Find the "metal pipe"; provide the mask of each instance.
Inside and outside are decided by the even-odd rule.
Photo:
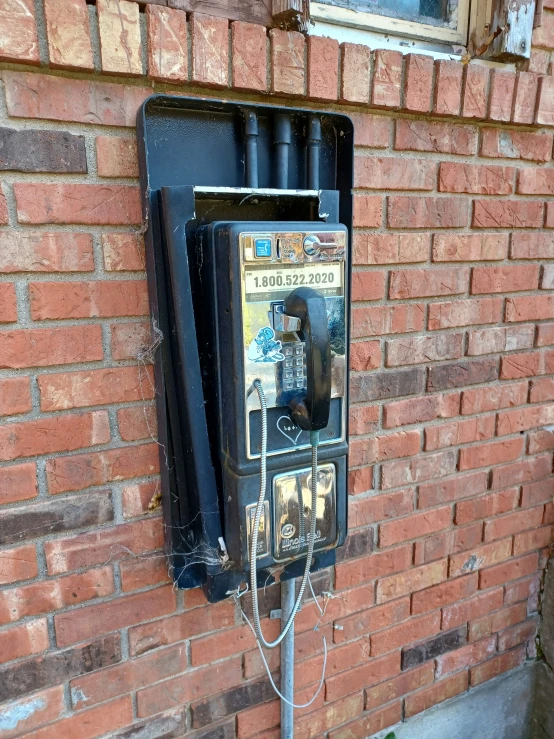
[[[280,662],[281,682],[281,693],[292,705],[294,696],[294,623],[293,623],[281,644]],[[295,579],[293,578],[281,582],[281,623],[283,629],[295,604]],[[293,739],[294,733],[294,711],[293,706],[281,699],[281,739]]]
[[[291,118],[289,113],[276,113],[274,121],[274,143],[276,147],[276,168],[275,166],[276,180],[275,187],[278,189],[288,189],[289,150],[291,139]]]
[[[245,110],[244,127],[246,158],[245,166],[246,186],[250,188],[258,188],[258,121],[257,114],[251,110]]]
[[[309,119],[308,150],[308,189],[315,190],[319,190],[320,170],[320,154],[321,132],[321,121],[318,116],[312,115]]]

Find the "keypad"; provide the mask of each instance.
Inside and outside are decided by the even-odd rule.
[[[284,391],[290,391],[304,388],[306,385],[306,373],[304,349],[304,344],[301,342],[287,342],[283,344],[282,349],[285,358],[282,364],[282,386]]]

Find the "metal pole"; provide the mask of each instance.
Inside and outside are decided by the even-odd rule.
[[[289,702],[293,704],[294,692],[294,622],[281,644],[280,666],[281,672],[281,693]],[[281,582],[281,623],[283,628],[295,604],[295,586],[296,580],[292,578]],[[294,708],[281,699],[281,739],[293,739],[294,733]]]

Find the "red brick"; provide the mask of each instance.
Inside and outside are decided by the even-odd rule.
[[[549,521],[548,525],[534,530],[523,533],[516,534],[514,537],[514,555],[518,556],[528,552],[550,546],[552,542],[552,527]]]
[[[433,83],[433,72],[434,66],[433,59],[429,56],[418,54],[406,54],[405,59],[404,103],[403,108],[411,112],[419,112],[428,113],[431,107],[431,103]]]
[[[537,97],[537,105],[535,117],[535,123],[542,125],[554,125],[554,80],[549,76],[540,76]]]
[[[459,61],[439,60],[435,62],[436,71],[435,92],[435,98],[433,112],[440,115],[449,115],[458,116],[460,112],[462,89],[463,66]]]
[[[15,287],[14,283],[0,283],[0,323],[8,323],[18,321]]]
[[[552,499],[552,484],[550,480],[541,480],[541,481],[522,486],[521,503],[522,508],[548,502]]]
[[[499,233],[489,234],[435,234],[433,242],[432,258],[434,262],[492,261],[506,259],[508,251],[508,235]]]
[[[504,328],[493,328],[474,331],[469,331],[467,350],[467,355],[472,356],[531,348],[533,345],[535,330],[535,325],[523,325]]]
[[[195,670],[153,686],[144,688],[137,693],[138,707],[138,717],[146,717],[170,709],[179,708],[185,703],[209,695],[220,693],[240,683],[242,679],[242,671],[241,658],[234,659]]]
[[[365,691],[366,695],[366,710],[371,710],[425,686],[433,682],[434,676],[434,665],[430,662],[405,672],[399,676]]]
[[[486,200],[476,199],[474,203],[472,226],[478,228],[537,228],[542,226],[543,216],[543,201]]]
[[[329,644],[333,641],[333,629],[332,624],[326,624],[320,631],[313,629],[297,634],[295,645],[296,663],[324,652],[323,635]],[[247,679],[267,674],[258,647],[244,653],[244,675]],[[355,642],[348,648],[354,653],[357,647],[356,663],[367,660],[367,638]],[[270,651],[267,662],[271,671],[279,668],[280,660],[280,648]],[[320,693],[314,706],[323,705],[324,700]],[[273,725],[278,725],[279,721],[278,714]],[[297,671],[304,669],[297,664]],[[313,687],[310,696],[311,698],[313,694]]]
[[[382,220],[382,200],[381,196],[370,195],[370,196],[355,194],[353,204],[353,223],[355,227],[372,228],[377,228],[381,226]],[[364,249],[367,249],[368,234],[355,233],[354,238],[355,242],[354,249],[354,263],[359,264],[370,263],[363,260]]]
[[[224,18],[219,18],[195,12],[191,17],[192,67],[192,81],[210,87],[218,88],[227,87],[228,83],[228,21]]]
[[[406,489],[387,494],[381,493],[375,496],[351,501],[349,507],[349,526],[352,528],[363,526],[390,518],[395,518],[412,512],[414,507],[413,498],[413,491],[410,489]]]
[[[377,429],[379,418],[379,408],[376,406],[351,406],[349,412],[350,421],[349,426],[349,431],[351,435],[367,434]]]
[[[402,56],[401,52],[382,49],[375,50],[374,62],[373,83],[371,97],[371,104],[376,107],[393,108],[400,108],[401,100],[402,72]]]
[[[379,632],[371,637],[371,652],[372,656],[379,656],[405,645],[426,639],[437,634],[440,630],[440,612],[409,619],[397,626]]]
[[[371,58],[371,52],[368,47],[360,44],[344,43],[341,46],[341,61],[342,65],[341,88],[340,94],[341,100],[348,102],[352,102],[369,103],[370,64]]]
[[[122,409],[117,412],[118,425],[121,437],[125,441],[134,441],[144,439],[155,439],[157,434],[156,408],[152,406],[141,406]]]
[[[221,631],[214,634],[193,639],[190,643],[190,652],[191,666],[196,667],[214,662],[220,659],[232,656],[239,653],[244,652],[256,646],[255,638],[250,628],[246,623],[233,628]],[[277,620],[262,619],[261,624],[262,631],[268,640],[276,639],[280,632],[280,624]]]
[[[554,503],[551,502],[545,505],[545,509],[544,514],[543,523],[550,525],[554,525]],[[548,550],[543,550],[543,555],[547,557],[548,555]]]
[[[379,579],[377,585],[377,602],[381,603],[421,590],[428,588],[445,580],[447,576],[447,559],[438,561],[418,567],[414,567],[404,572]]]
[[[361,611],[345,618],[336,620],[333,625],[334,631],[334,643],[340,643],[347,642],[363,634],[369,634],[406,620],[410,615],[410,598],[405,597],[386,604]]]
[[[440,192],[488,194],[492,195],[505,195],[513,192],[514,168],[503,166],[483,166],[454,162],[440,162],[438,188]]]
[[[3,78],[6,88],[6,94],[9,116],[47,119],[117,126],[135,127],[137,110],[144,100],[152,94],[151,87],[124,86],[117,84],[43,75],[3,71]],[[67,186],[73,191],[76,185]]]
[[[550,377],[531,379],[530,385],[529,402],[533,403],[554,400],[554,379]],[[541,411],[539,414],[548,420],[548,411]],[[531,409],[528,410],[533,413]]]
[[[36,467],[34,463],[26,463],[20,465],[8,467],[4,467],[0,469],[0,505],[26,500],[36,497],[38,492],[36,477]]]
[[[373,735],[375,732],[380,731],[399,722],[402,717],[401,703],[397,702],[366,715],[362,719],[350,723],[339,729],[329,732],[329,739],[365,739],[369,734]]]
[[[447,506],[417,514],[386,523],[381,523],[379,527],[379,546],[384,547],[421,537],[426,536],[449,527],[452,522],[452,514],[451,507]]]
[[[541,259],[554,259],[554,238],[551,234],[537,232],[535,233],[515,233],[512,237],[512,243],[510,255],[512,259],[530,259],[534,260]]]
[[[465,601],[447,606],[443,609],[442,620],[442,629],[446,631],[501,608],[503,604],[503,592],[502,587],[477,595]]]
[[[38,64],[40,58],[35,13],[35,7],[31,0],[23,0],[19,2],[15,0],[3,0],[0,10],[0,24],[3,30],[0,42],[0,60],[9,62]]]
[[[319,100],[337,100],[338,92],[339,45],[335,39],[316,36],[307,36],[308,59],[307,92],[308,98]]]
[[[96,138],[97,171],[99,177],[138,177],[138,165],[136,141],[134,138],[126,137],[100,136]]]
[[[424,508],[439,504],[454,501],[466,497],[484,492],[487,488],[487,474],[484,472],[478,472],[467,475],[460,475],[453,479],[443,482],[419,486],[418,508]]]
[[[3,729],[3,739],[11,739],[17,736],[25,735],[30,736],[35,729],[61,718],[65,710],[64,693],[64,688],[60,685],[35,694],[31,697],[26,697],[5,705],[2,710],[9,721],[5,722],[11,727]],[[17,724],[10,720],[13,715]]]
[[[105,603],[86,607],[56,615],[54,619],[57,642],[58,646],[65,646],[129,626],[144,620],[148,620],[161,616],[166,615],[175,609],[175,595],[172,586],[165,586],[144,593],[122,597]]]
[[[400,652],[397,651],[380,658],[374,659],[360,666],[350,669],[346,672],[331,677],[326,680],[326,701],[333,701],[362,689],[381,682],[394,676],[400,672]]]
[[[48,573],[54,575],[121,559],[131,555],[139,555],[159,549],[163,543],[163,533],[160,517],[149,518],[108,528],[50,541],[45,543],[45,554]]]
[[[148,298],[145,280],[105,281],[99,280],[88,282],[30,283],[31,314],[34,320],[123,316],[140,316],[148,313]]]
[[[104,258],[104,268],[108,271],[143,271],[145,268],[145,263],[144,244],[142,238],[136,235],[126,234],[112,233],[110,234],[102,234],[101,238]]]
[[[148,60],[148,78],[157,81],[176,83],[188,81],[188,54],[186,12],[149,3],[146,7]]]
[[[38,619],[40,620],[31,621],[12,628],[0,631],[0,663],[6,662],[42,652],[49,647],[48,629],[46,619]]]
[[[528,71],[540,75],[547,75],[550,67],[550,54],[544,51],[537,49],[532,49],[530,58],[528,64]]]
[[[165,556],[161,554],[148,559],[126,560],[122,561],[120,565],[121,579],[121,587],[123,592],[129,592],[147,587],[166,583],[171,581]]]
[[[8,416],[20,414],[30,411],[32,407],[32,403],[30,391],[30,382],[28,377],[14,377],[8,378],[0,379],[0,416]]]
[[[66,451],[70,451],[84,447],[107,443],[110,439],[110,433],[107,414],[104,410],[76,415],[54,417],[8,424],[0,427],[0,461],[8,461],[22,457]]]
[[[519,438],[508,440],[488,443],[462,449],[460,452],[459,469],[462,470],[474,469],[478,467],[486,467],[517,459],[523,451],[523,438]]]
[[[133,709],[131,696],[124,696],[108,703],[73,715],[33,732],[35,739],[58,739],[64,737],[79,736],[79,739],[91,739],[127,726],[133,722]]]
[[[479,300],[460,300],[449,302],[433,303],[429,305],[428,329],[433,330],[498,322],[502,320],[502,312],[503,302],[502,298],[486,298]]]
[[[497,433],[500,437],[500,435],[517,433],[535,427],[554,423],[554,409],[552,404],[546,404],[523,408],[498,414]]]
[[[461,693],[465,692],[468,688],[468,672],[465,671],[439,681],[433,685],[416,692],[406,697],[405,702],[405,717],[408,718],[427,709],[436,704],[449,699]]]
[[[538,295],[536,296],[529,296],[513,297],[507,298],[506,305],[506,322],[513,322],[539,320],[554,318],[554,296],[548,295]]]
[[[554,210],[550,202],[546,202],[546,207],[545,228],[549,229],[554,228]]]
[[[145,322],[134,323],[119,323],[111,326],[111,350],[113,359],[117,361],[127,359],[136,359],[138,354],[152,343],[150,325]]]
[[[56,68],[93,71],[94,65],[89,23],[88,8],[85,0],[45,0],[44,7],[50,66]]]
[[[532,458],[523,460],[516,463],[497,468],[492,471],[492,478],[491,487],[494,488],[504,487],[515,484],[528,482],[546,477],[551,473],[551,455],[547,454]]]
[[[310,712],[309,715],[294,721],[295,736],[299,739],[311,739],[319,735],[331,726],[343,724],[346,721],[361,714],[363,709],[363,700],[361,696],[357,695],[330,705],[326,705],[318,710]],[[399,708],[401,707],[397,705],[397,713]]]
[[[491,74],[490,90],[488,114],[489,119],[497,121],[510,121],[516,77],[515,72],[492,69]]]
[[[541,575],[533,575],[533,576],[525,578],[514,583],[506,584],[505,591],[504,602],[507,604],[512,604],[521,601],[525,601],[536,596],[540,589]]]
[[[385,429],[403,425],[434,420],[438,418],[447,418],[457,415],[459,411],[460,393],[455,393],[433,395],[405,400],[396,401],[386,404],[384,408],[383,425]]]
[[[554,194],[554,179],[551,175],[552,170],[543,170],[526,168],[518,170],[517,191],[520,194],[541,195],[539,194],[550,195]]]
[[[463,93],[462,116],[466,118],[470,118],[485,119],[487,111],[488,92],[490,72],[489,68],[481,65],[469,64],[465,66],[465,75]]]
[[[553,370],[553,357],[552,352],[529,352],[520,354],[512,354],[501,358],[501,366],[500,379],[515,379],[519,378],[545,374],[550,374]]]
[[[371,454],[375,461],[381,461],[387,459],[409,456],[413,456],[419,452],[421,444],[421,439],[419,430],[409,430],[411,431],[401,432],[374,437],[374,439],[367,441],[373,441]]]
[[[433,451],[437,449],[467,443],[489,439],[494,436],[495,426],[495,420],[494,416],[484,416],[451,423],[434,426],[425,429],[425,451]]]
[[[9,224],[9,216],[8,212],[7,201],[4,193],[2,184],[0,182],[0,224]]]
[[[396,130],[394,148],[398,150],[407,150],[433,152],[462,155],[470,155],[476,153],[477,139],[477,133],[475,128],[468,126],[463,126],[440,122],[430,122],[422,120],[401,120],[396,120]]]
[[[512,543],[510,538],[483,545],[450,557],[449,574],[450,577],[455,577],[503,562],[511,556]],[[497,583],[491,582],[487,587],[491,587]],[[486,588],[481,583],[480,589]]]
[[[473,390],[464,390],[462,396],[461,413],[465,415],[483,412],[521,405],[525,403],[527,399],[527,382],[515,382],[517,383],[508,384],[501,386],[481,388]]]
[[[108,73],[129,76],[138,76],[142,75],[140,24],[139,8],[136,4],[125,0],[97,0],[97,9],[102,71]]]
[[[495,657],[475,667],[471,668],[470,672],[471,678],[471,685],[474,686],[478,685],[520,665],[526,660],[526,651],[524,645],[511,651]]]
[[[29,272],[81,272],[94,270],[92,239],[90,234],[55,232],[51,233],[39,231],[2,231],[0,235],[0,273]]]
[[[113,571],[110,565],[102,568],[53,580],[42,581],[8,590],[0,591],[0,623],[4,624],[17,621],[24,618],[41,614],[47,614],[65,607],[82,603],[92,599],[111,595],[114,591]]]
[[[436,166],[434,162],[424,160],[387,157],[357,156],[354,161],[354,187],[371,189],[434,190],[436,176]]]
[[[505,583],[510,580],[514,580],[531,574],[536,571],[538,562],[538,557],[536,553],[531,553],[485,569],[480,572],[480,589],[484,589]]]
[[[47,329],[29,329],[0,332],[0,366],[13,369],[36,366],[44,366],[60,364],[70,364],[78,362],[101,360],[103,355],[101,327],[97,325],[69,327]]]
[[[518,506],[519,498],[519,488],[515,487],[506,490],[459,503],[456,506],[456,514],[455,519],[457,525],[462,525],[466,523],[494,516],[514,510]]]
[[[355,271],[352,276],[351,297],[352,301],[362,301],[379,300],[385,296],[385,284],[386,272],[362,271]]]
[[[387,215],[389,228],[420,228],[424,229],[466,227],[468,220],[468,204],[466,200],[449,197],[394,196],[387,196],[388,208]]]
[[[354,343],[350,345],[350,366],[353,371],[361,371],[374,369],[380,366],[381,362],[381,350],[379,341],[364,341]],[[356,433],[351,428],[349,433]]]
[[[138,225],[142,220],[138,187],[122,185],[60,184],[24,183],[20,182],[13,185],[16,200],[18,222],[26,224],[55,224],[114,225]]]
[[[376,264],[392,264],[416,262],[425,262],[428,258],[430,240],[428,235],[419,233],[395,234],[365,234],[355,233],[354,238],[355,263],[371,265]],[[359,197],[355,196],[355,206]]]
[[[449,653],[439,656],[436,661],[436,675],[437,679],[454,672],[471,667],[485,660],[495,654],[496,650],[496,637],[490,637],[466,646]]]
[[[450,268],[420,269],[391,271],[390,278],[389,299],[402,299],[456,294],[466,292],[469,279],[469,271],[467,267],[460,268]]]
[[[544,323],[537,326],[536,347],[554,345],[554,323]]]
[[[498,639],[498,650],[502,652],[520,644],[531,641],[536,636],[537,628],[537,623],[536,619],[530,619],[525,622],[500,633]]]
[[[552,159],[552,134],[544,133],[532,133],[513,131],[506,131],[494,128],[484,128],[482,134],[480,153],[483,157],[521,159],[538,162],[546,162]]]
[[[443,477],[453,473],[455,469],[456,459],[456,452],[450,450],[431,455],[425,455],[407,460],[403,460],[387,462],[382,465],[382,488],[385,489],[413,483],[422,482],[439,477]]]
[[[550,49],[554,48],[554,26],[552,22],[553,19],[550,13],[542,13],[542,24],[533,30],[532,43],[533,47]],[[548,3],[546,7],[548,8]]]
[[[429,563],[448,556],[448,555],[467,550],[480,544],[482,539],[482,524],[475,524],[463,527],[452,530],[414,542],[414,564],[419,565]]]
[[[554,288],[554,265],[545,265],[542,272],[542,277],[540,285],[541,289],[546,289],[550,290]]]
[[[512,119],[515,123],[532,124],[534,121],[538,83],[538,78],[536,74],[520,71],[516,75],[516,80],[514,96]]]
[[[372,307],[354,308],[352,312],[352,338],[363,338],[373,336],[378,336],[383,334],[402,333],[422,330],[424,323],[424,306],[417,304],[409,304],[405,305],[384,305]]]
[[[142,658],[125,662],[91,674],[76,678],[70,682],[70,687],[74,705],[80,709],[84,706],[88,706],[149,685],[184,671],[187,667],[186,646],[184,643],[164,649]]]
[[[270,38],[271,60],[271,92],[292,95],[305,95],[305,79],[304,56],[305,38],[301,33],[293,31],[286,31],[275,29],[271,29],[269,34]]]
[[[4,585],[23,580],[31,579],[37,576],[38,572],[38,566],[36,549],[34,544],[30,544],[10,549],[3,549],[0,553],[0,585]]]
[[[391,119],[384,116],[358,112],[353,112],[348,114],[354,125],[354,143],[356,147],[388,148],[392,123]]]
[[[407,337],[395,340],[386,341],[386,366],[390,367],[425,363],[460,358],[463,353],[464,334],[449,333],[430,336]]]
[[[336,565],[336,580],[335,585],[337,589],[342,589],[368,581],[387,574],[404,570],[410,566],[412,557],[412,545],[406,545],[382,552],[377,552],[368,557],[344,562]]]

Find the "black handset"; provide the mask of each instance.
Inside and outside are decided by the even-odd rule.
[[[291,419],[303,430],[308,431],[324,429],[328,424],[331,394],[331,352],[328,323],[327,307],[325,297],[318,291],[309,287],[299,287],[291,292],[284,300],[284,311],[286,315],[301,319],[301,329],[305,343],[307,379],[307,390],[305,395],[297,395],[290,401]]]

